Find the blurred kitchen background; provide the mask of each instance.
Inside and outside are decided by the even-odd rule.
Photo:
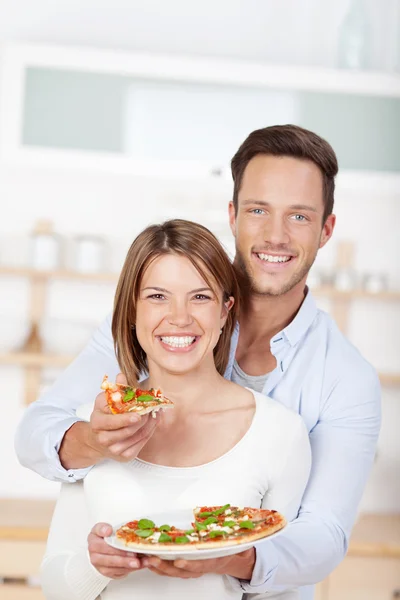
[[[2,388],[0,511],[0,598],[42,598],[37,582],[37,567],[58,486],[19,466],[13,451],[14,431],[26,405],[45,389],[86,343],[92,332],[111,309],[118,272],[132,239],[147,224],[176,216],[200,221],[216,233],[232,256],[235,248],[228,227],[227,206],[233,192],[228,161],[251,130],[274,124],[297,123],[325,137],[337,151],[340,167],[336,196],[337,226],[333,240],[320,253],[308,280],[320,306],[333,313],[345,333],[380,373],[383,390],[383,424],[376,461],[363,501],[350,551],[342,566],[318,588],[319,600],[383,600],[400,591],[400,267],[400,0],[204,0],[195,3],[182,0],[0,0],[0,329],[0,364]]]

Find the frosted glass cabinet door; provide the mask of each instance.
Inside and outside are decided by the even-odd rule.
[[[296,98],[291,92],[268,90],[256,90],[239,87],[191,84],[144,80],[112,74],[104,74],[31,67],[26,70],[22,141],[23,145],[30,146],[123,154],[146,160],[193,160],[226,165],[235,149],[251,130],[273,124],[297,121]]]
[[[122,156],[148,161],[197,161],[219,167],[226,167],[238,146],[252,130],[274,124],[293,123],[309,128],[327,139],[336,149],[341,169],[387,171],[400,172],[400,98],[383,97],[270,89],[239,86],[163,81],[113,74],[42,67],[27,67],[25,71],[21,140],[23,146],[31,148],[45,148]]]

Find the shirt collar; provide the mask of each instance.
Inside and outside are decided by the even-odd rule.
[[[303,337],[316,317],[318,310],[314,299],[307,287],[307,293],[299,310],[292,322],[278,334],[271,341],[284,335],[292,347],[296,345]]]

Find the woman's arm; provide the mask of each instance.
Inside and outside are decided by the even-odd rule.
[[[48,539],[46,551],[41,567],[41,582],[43,591],[47,600],[95,600],[109,582],[109,578],[104,576],[93,567],[89,559],[87,538],[89,531],[89,522],[86,508],[82,481],[74,485],[62,484],[61,491],[53,516]]]

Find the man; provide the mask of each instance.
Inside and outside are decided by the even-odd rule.
[[[334,181],[338,168],[335,154],[329,144],[314,133],[292,125],[265,128],[251,133],[232,160],[234,192],[229,208],[230,225],[236,241],[236,264],[241,275],[244,306],[232,343],[226,377],[260,391],[300,413],[309,429],[313,463],[311,477],[297,518],[284,534],[240,555],[212,561],[166,562],[146,558],[144,564],[167,576],[190,577],[206,572],[216,572],[234,576],[233,584],[250,593],[278,592],[283,588],[302,586],[302,598],[312,598],[312,584],[325,578],[344,557],[357,509],[373,459],[380,425],[380,387],[376,373],[339,331],[331,318],[317,308],[306,286],[306,278],[318,251],[331,237],[334,227]],[[105,372],[113,379],[118,372],[108,319],[95,334],[89,345],[43,398],[29,407],[17,432],[16,448],[21,463],[53,480],[74,481],[83,478],[89,467],[105,457],[128,460],[137,455],[157,425],[157,420],[142,420],[130,415],[108,416],[101,408],[104,403],[101,395],[97,397],[90,424],[78,421],[74,409],[95,397],[95,389]],[[102,572],[113,567],[100,525],[88,538],[99,557],[96,567]],[[129,572],[131,560],[121,553],[117,563]]]

